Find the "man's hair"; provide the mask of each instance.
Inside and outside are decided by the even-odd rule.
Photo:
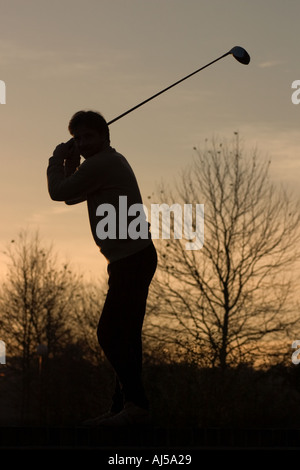
[[[110,141],[110,136],[108,124],[104,118],[100,113],[92,111],[77,111],[72,117],[69,123],[68,129],[71,135],[75,135],[74,134],[79,126],[83,126],[97,131],[101,134],[105,136],[109,143]]]

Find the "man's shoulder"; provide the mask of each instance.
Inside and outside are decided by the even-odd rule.
[[[93,164],[107,168],[105,169],[114,168],[115,171],[119,168],[121,170],[123,169],[127,169],[127,170],[131,169],[130,165],[128,161],[125,157],[124,155],[112,148],[99,152],[99,153],[92,157],[94,160]]]
[[[97,153],[91,157],[86,160],[86,162],[97,165],[102,164],[110,164],[108,163],[124,160],[126,160],[124,156],[111,147],[108,148]]]
[[[133,170],[131,166],[125,157],[120,153],[113,148],[102,151],[85,160],[82,165],[83,166],[82,170],[86,169],[89,175],[105,174],[107,179],[111,174],[114,179],[128,179],[133,177],[135,178]]]

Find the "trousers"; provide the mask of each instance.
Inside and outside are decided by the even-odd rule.
[[[152,240],[151,244],[144,249],[134,254],[111,263],[107,266],[108,278],[108,289],[105,301],[98,325],[97,332],[98,341],[105,355],[116,373],[116,383],[111,411],[119,412],[123,407],[124,402],[130,401],[143,408],[147,409],[149,405],[144,388],[142,376],[142,329],[146,308],[149,287],[157,266],[157,253]]]

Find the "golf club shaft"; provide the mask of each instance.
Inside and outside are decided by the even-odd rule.
[[[115,122],[131,112],[155,98],[168,90],[173,87],[194,75],[204,69],[208,67],[221,59],[230,54],[230,51],[223,55],[197,70],[177,81],[171,85],[157,93],[130,109],[115,118],[109,122],[108,121],[108,125],[109,125]]]

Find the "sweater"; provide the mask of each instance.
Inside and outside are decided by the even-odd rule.
[[[47,171],[48,190],[51,200],[62,201],[69,205],[87,201],[90,226],[95,243],[109,263],[113,262],[131,255],[137,253],[151,244],[150,225],[146,220],[145,212],[141,215],[143,222],[147,227],[147,236],[135,238],[128,236],[124,237],[124,226],[123,221],[121,229],[123,235],[119,236],[119,215],[120,197],[124,202],[126,196],[127,207],[136,204],[142,204],[142,199],[137,181],[133,171],[126,158],[110,146],[88,158],[79,166],[71,160],[63,160],[59,157],[50,156]],[[97,225],[101,219],[97,214],[99,205],[109,204],[115,209],[116,219],[116,237],[110,235],[101,239],[97,234]],[[127,217],[127,229],[134,216]],[[120,220],[124,221],[124,213],[122,213]]]

